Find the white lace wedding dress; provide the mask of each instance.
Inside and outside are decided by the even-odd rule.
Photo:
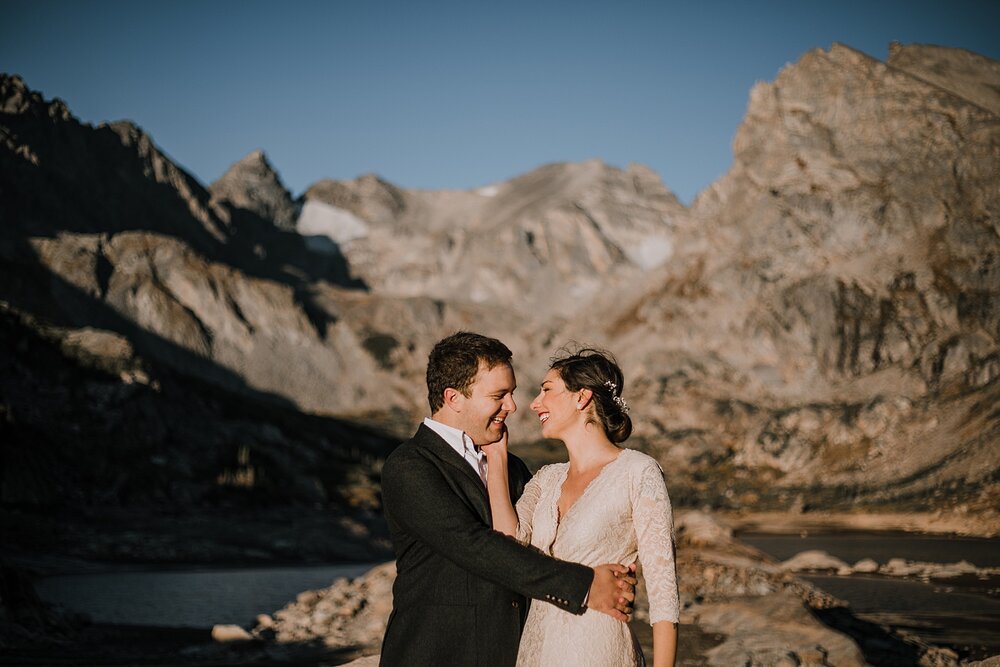
[[[651,623],[663,620],[677,622],[678,600],[674,554],[672,513],[661,468],[653,458],[634,450],[624,449],[616,459],[606,465],[562,518],[558,516],[558,500],[568,472],[569,463],[544,466],[528,483],[516,507],[519,522],[518,539],[560,559],[592,566],[607,563],[631,564],[638,556],[647,585]],[[520,645],[517,664],[524,667],[578,666],[631,667],[644,664],[641,651],[627,625],[599,612],[588,610],[582,615],[574,615],[541,601],[532,601]]]

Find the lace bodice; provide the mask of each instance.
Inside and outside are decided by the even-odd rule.
[[[558,513],[558,500],[569,469],[569,463],[556,464],[543,467],[526,486],[516,508],[519,521],[518,539],[560,559],[591,565],[615,562],[628,565],[638,559],[642,566],[649,599],[650,622],[678,621],[678,605],[672,512],[662,471],[655,459],[634,450],[624,449],[619,456],[602,470],[560,520]]]

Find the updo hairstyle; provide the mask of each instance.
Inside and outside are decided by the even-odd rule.
[[[599,423],[612,443],[623,443],[632,433],[632,423],[628,413],[627,405],[622,398],[624,380],[622,372],[613,356],[609,353],[594,348],[583,348],[575,353],[553,358],[550,368],[556,370],[568,389],[573,392],[588,388],[592,393],[592,402],[595,407],[596,419],[590,418],[589,423]]]

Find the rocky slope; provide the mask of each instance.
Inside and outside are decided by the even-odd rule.
[[[840,507],[897,503],[910,509],[966,505],[991,513],[1000,492],[1000,415],[994,410],[1000,396],[1000,286],[998,222],[1000,207],[1000,115],[938,85],[837,44],[828,51],[815,50],[752,91],[747,115],[734,140],[734,166],[699,197],[691,211],[695,233],[684,236],[671,263],[644,283],[604,301],[562,332],[564,338],[592,337],[621,353],[639,421],[639,436],[670,465],[677,490],[703,502],[737,508],[777,502],[779,506]],[[968,73],[973,54],[935,49],[937,75],[951,80],[1000,83],[995,64]],[[924,47],[894,47],[894,60],[913,63],[928,59]],[[949,77],[952,65],[964,74]]]
[[[294,231],[297,212],[291,195],[270,163],[263,152],[258,150],[253,152],[231,166],[225,174],[208,188],[214,199],[230,203],[232,208],[252,212],[264,220],[272,221],[277,228],[287,231]]]
[[[403,190],[369,175],[350,182],[320,181],[306,190],[299,228],[304,233],[325,231],[343,250],[353,272],[375,291],[383,294],[429,296],[446,301],[485,304],[495,310],[525,314],[533,321],[555,320],[584,308],[596,294],[614,291],[648,269],[665,263],[672,254],[672,237],[684,223],[686,211],[652,171],[634,164],[624,171],[593,161],[583,163],[548,165],[507,182],[465,192]]]

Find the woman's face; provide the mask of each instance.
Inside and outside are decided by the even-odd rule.
[[[570,392],[556,369],[550,369],[542,382],[540,391],[529,407],[538,415],[543,437],[561,439],[561,435],[567,431],[568,427],[576,423],[580,418],[581,413],[578,406],[579,392]]]

